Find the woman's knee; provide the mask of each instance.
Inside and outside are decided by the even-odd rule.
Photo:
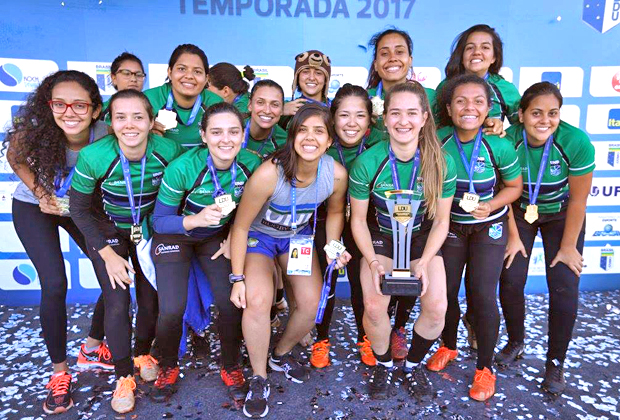
[[[268,296],[264,293],[246,293],[246,306],[245,311],[248,311],[256,313],[268,313],[270,310],[273,298],[272,296]]]
[[[389,302],[382,299],[378,296],[364,297],[364,313],[369,319],[373,323],[377,323],[382,316],[387,316],[387,309]]]

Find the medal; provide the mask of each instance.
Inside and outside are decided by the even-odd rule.
[[[476,194],[470,193],[464,193],[459,205],[464,211],[470,213],[478,208],[480,196]]]
[[[211,155],[207,155],[207,166],[211,175],[214,188],[213,198],[215,203],[220,207],[221,211],[222,217],[226,217],[236,208],[236,204],[231,194],[227,194],[219,181],[216,168],[215,169]],[[235,159],[232,163],[230,168],[231,178],[231,188],[234,192],[234,188],[236,180],[237,168]]]
[[[336,240],[331,240],[329,243],[324,246],[324,249],[328,257],[333,260],[337,258],[345,252],[346,248],[342,243]]]
[[[413,216],[411,211],[412,209],[411,204],[396,204],[394,208],[394,213],[393,211],[392,217],[401,224],[406,226]]]
[[[539,206],[530,204],[526,207],[526,211],[524,217],[524,218],[527,222],[531,224],[537,220],[538,218],[538,207]]]
[[[231,213],[236,207],[236,203],[233,200],[231,194],[225,194],[215,198],[215,202],[221,209],[222,216],[224,217]]]
[[[142,226],[140,225],[134,224],[131,226],[130,233],[130,238],[131,240],[134,244],[138,245],[143,238]]]
[[[347,203],[345,211],[345,216],[346,222],[349,222],[351,214],[351,207],[350,203]]]
[[[177,114],[173,111],[165,109],[161,109],[158,113],[155,121],[161,123],[164,127],[165,130],[176,128],[177,124]]]

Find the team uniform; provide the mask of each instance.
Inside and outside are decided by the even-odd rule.
[[[270,154],[283,147],[287,139],[287,132],[277,124],[274,125],[270,134],[266,139],[261,140],[257,140],[252,137],[250,133],[250,117],[244,121],[245,127],[245,131],[244,148],[253,151],[257,154],[264,160]]]
[[[110,99],[106,100],[108,101],[103,102],[101,113],[99,119],[105,122],[109,127],[111,124],[111,115],[109,107]]]
[[[206,89],[201,92],[199,96],[200,100],[200,105],[195,113],[193,107],[188,109],[180,107],[173,97],[173,102],[171,107],[166,106],[173,88],[170,83],[165,83],[164,85],[146,90],[144,93],[150,101],[156,117],[160,110],[169,108],[177,114],[177,127],[165,131],[164,137],[171,139],[186,148],[190,148],[202,144],[202,140],[199,133],[200,125],[205,110],[210,106],[224,100],[216,94]]]
[[[540,230],[543,242],[547,281],[549,289],[549,345],[547,355],[547,366],[555,360],[562,364],[570,341],[577,313],[579,277],[562,262],[551,268],[549,265],[555,257],[560,247],[565,227],[569,197],[569,177],[587,175],[595,169],[595,151],[587,135],[581,130],[561,121],[552,137],[545,161],[538,194],[535,203],[538,207],[538,219],[529,224],[525,217],[526,207],[531,204],[530,189],[535,194],[542,159],[544,155],[545,146],[525,146],[524,127],[520,124],[510,127],[507,131],[507,137],[516,149],[525,185],[523,193],[519,200],[512,205],[519,235],[528,257],[523,257],[520,253],[516,255],[510,268],[503,270],[500,283],[500,298],[508,334],[509,343],[519,344],[521,353],[525,335],[524,321],[525,317],[524,288],[526,283],[530,258],[535,238]],[[576,245],[578,252],[583,254],[585,226],[585,219]],[[495,357],[502,361],[502,352]]]
[[[234,100],[233,99],[233,104],[242,114],[242,115],[250,113],[249,112],[248,108],[249,102],[249,95],[247,92],[236,96]]]
[[[117,378],[133,374],[133,362],[131,358],[131,324],[127,314],[129,310],[129,287],[125,291],[119,286],[112,290],[105,264],[98,251],[109,245],[122,258],[130,257],[136,270],[135,283],[140,316],[137,316],[135,356],[148,355],[155,332],[157,312],[157,295],[144,276],[137,259],[135,245],[131,242],[129,231],[135,221],[130,202],[135,201],[135,213],[139,213],[138,223],[146,234],[148,230],[148,216],[152,213],[165,168],[170,162],[183,153],[183,148],[174,141],[154,135],[149,136],[144,160],[128,162],[133,192],[131,201],[127,191],[118,141],[114,135],[110,135],[82,149],[77,163],[72,185],[74,192],[71,197],[72,218],[87,239],[88,251],[104,296],[106,309],[105,326],[114,361]]]
[[[488,74],[488,78],[484,78],[492,91],[492,106],[489,111],[488,118],[495,118],[505,122],[507,118],[511,125],[519,123],[518,112],[521,97],[518,90],[515,85],[508,81],[498,74]],[[436,88],[437,95],[441,98],[441,91],[448,79],[444,79]],[[438,106],[433,106],[435,121],[438,122],[439,111]]]
[[[496,302],[496,290],[503,263],[503,258],[508,236],[507,216],[508,206],[496,210],[483,220],[476,220],[472,215],[461,208],[459,204],[465,193],[471,192],[469,176],[462,159],[470,160],[475,147],[476,139],[463,144],[455,136],[453,127],[445,127],[437,132],[443,149],[455,161],[457,170],[456,191],[451,211],[451,221],[449,234],[442,248],[442,252],[451,257],[444,259],[446,273],[448,305],[442,338],[446,349],[456,352],[457,329],[460,316],[458,297],[463,269],[467,264],[468,276],[466,291],[472,304],[470,310],[474,312],[476,336],[478,340],[478,360],[477,369],[491,368],[494,347],[497,340],[499,325],[499,315]],[[520,175],[520,169],[514,149],[508,141],[495,136],[481,135],[479,151],[473,170],[473,185],[482,203],[490,200],[498,193],[500,182],[514,180]],[[464,154],[463,159],[457,145],[457,140],[462,147]],[[428,364],[433,363],[432,357]]]

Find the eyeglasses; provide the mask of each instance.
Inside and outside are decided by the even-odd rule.
[[[65,102],[57,100],[49,100],[48,103],[53,113],[64,114],[70,107],[76,115],[83,115],[88,113],[89,109],[92,104],[84,102],[65,103]]]
[[[130,77],[134,76],[138,79],[144,79],[146,76],[146,74],[140,71],[134,72],[131,71],[127,69],[121,69],[116,72],[116,73],[121,75],[126,78],[130,78]]]

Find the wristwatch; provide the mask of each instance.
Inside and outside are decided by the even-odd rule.
[[[229,273],[229,282],[232,284],[245,280],[245,276],[243,274],[241,275],[236,275],[231,273],[230,275]]]

